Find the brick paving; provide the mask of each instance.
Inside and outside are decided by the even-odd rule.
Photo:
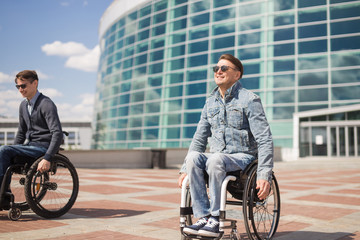
[[[179,226],[179,212],[180,190],[177,186],[178,170],[174,169],[85,169],[79,168],[78,172],[80,180],[80,191],[76,204],[68,213],[60,218],[49,220],[41,218],[30,211],[23,212],[23,216],[16,222],[8,220],[6,211],[0,211],[0,239],[62,239],[66,240],[85,239],[149,239],[180,239]],[[279,227],[274,239],[285,240],[343,240],[360,239],[360,159],[345,159],[341,160],[311,160],[291,162],[275,162],[275,173],[279,183],[281,195],[281,215]],[[242,238],[247,239],[243,226],[237,226]]]

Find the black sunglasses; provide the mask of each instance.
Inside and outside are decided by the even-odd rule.
[[[21,89],[19,88],[25,89],[27,86],[27,84],[23,84],[19,85],[15,85],[17,89]]]
[[[219,71],[217,70],[221,69],[222,72],[225,72],[229,70],[229,68],[234,70],[238,70],[236,69],[226,65],[221,65],[223,66],[215,66],[214,65],[213,70],[215,73]]]

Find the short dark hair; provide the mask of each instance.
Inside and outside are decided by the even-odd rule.
[[[222,59],[227,60],[234,64],[241,73],[240,78],[241,79],[243,75],[243,66],[240,60],[232,55],[230,54],[222,54],[219,59],[220,60]]]
[[[36,71],[32,70],[24,70],[20,72],[16,75],[15,82],[16,83],[17,83],[17,79],[23,80],[27,80],[31,83],[36,80],[39,80]]]

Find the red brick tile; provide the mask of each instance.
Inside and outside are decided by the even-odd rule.
[[[290,215],[295,215],[309,217],[324,220],[332,220],[357,212],[357,210],[344,209],[340,208],[334,208],[318,206],[310,206],[302,205],[290,204],[286,204],[282,203],[281,208],[281,216]]]
[[[179,193],[177,194],[160,195],[144,196],[140,197],[136,197],[137,199],[150,200],[154,201],[167,202],[176,203],[180,204],[181,198],[181,194]]]
[[[353,189],[344,189],[333,191],[330,192],[332,193],[337,193],[348,194],[359,195],[360,197],[360,188],[357,188]]]
[[[8,211],[1,211],[0,214],[0,233],[15,232],[25,231],[36,230],[46,228],[52,228],[64,226],[69,225],[57,221],[53,221],[45,219],[38,217],[35,213],[23,215],[18,221],[12,221],[8,219],[7,215]]]
[[[161,182],[154,182],[149,181],[141,183],[141,185],[148,186],[160,187],[169,188],[175,189],[178,188],[178,184],[177,181]]]
[[[350,205],[355,205],[359,206],[360,204],[360,198],[348,197],[343,197],[327,195],[313,194],[314,195],[311,195],[295,198],[297,200],[314,201],[317,202],[321,202],[334,203]]]
[[[67,235],[63,237],[51,238],[45,238],[47,239],[66,240],[74,240],[93,239],[107,239],[105,240],[112,239],[117,239],[136,240],[150,240],[155,238],[143,237],[134,235],[126,234],[119,232],[104,230],[105,231],[100,231],[90,232],[82,234],[79,234]]]
[[[116,201],[102,200],[104,201],[86,201],[76,202],[72,209],[69,212],[73,214],[90,217],[99,218],[114,218],[134,216],[142,214],[149,212],[163,210],[169,208],[140,204],[136,204],[124,202]]]
[[[282,190],[283,189],[295,191],[302,191],[315,189],[318,187],[305,186],[301,186],[288,184],[284,185],[286,184],[282,184],[278,187]]]
[[[92,192],[102,194],[117,194],[130,193],[139,192],[148,191],[147,189],[133,188],[124,187],[120,186],[115,186],[106,184],[90,185],[81,185],[80,183],[80,190],[78,191]]]

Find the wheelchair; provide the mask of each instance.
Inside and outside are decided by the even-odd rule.
[[[21,216],[23,211],[30,209],[38,215],[44,218],[56,218],[62,216],[70,210],[75,202],[79,191],[79,181],[77,172],[75,168],[68,158],[62,154],[56,153],[52,159],[50,168],[48,172],[41,173],[37,171],[37,167],[43,156],[39,158],[35,159],[28,157],[22,157],[18,156],[13,159],[11,164],[7,169],[1,184],[0,195],[0,210],[9,210],[8,215],[9,220],[17,221]]]
[[[276,232],[280,217],[280,195],[278,183],[274,174],[272,174],[271,188],[269,194],[266,199],[260,200],[257,196],[256,182],[257,172],[257,159],[246,167],[246,169],[227,173],[227,175],[222,184],[221,193],[219,224],[220,236],[216,238],[198,236],[196,235],[189,235],[182,230],[185,226],[193,224],[193,214],[191,204],[191,198],[187,175],[183,181],[181,192],[180,219],[180,228],[183,240],[194,239],[229,239],[236,240],[241,239],[240,233],[237,227],[246,229],[247,239],[254,240],[268,240],[272,238]],[[231,197],[227,197],[227,193],[231,193]]]

